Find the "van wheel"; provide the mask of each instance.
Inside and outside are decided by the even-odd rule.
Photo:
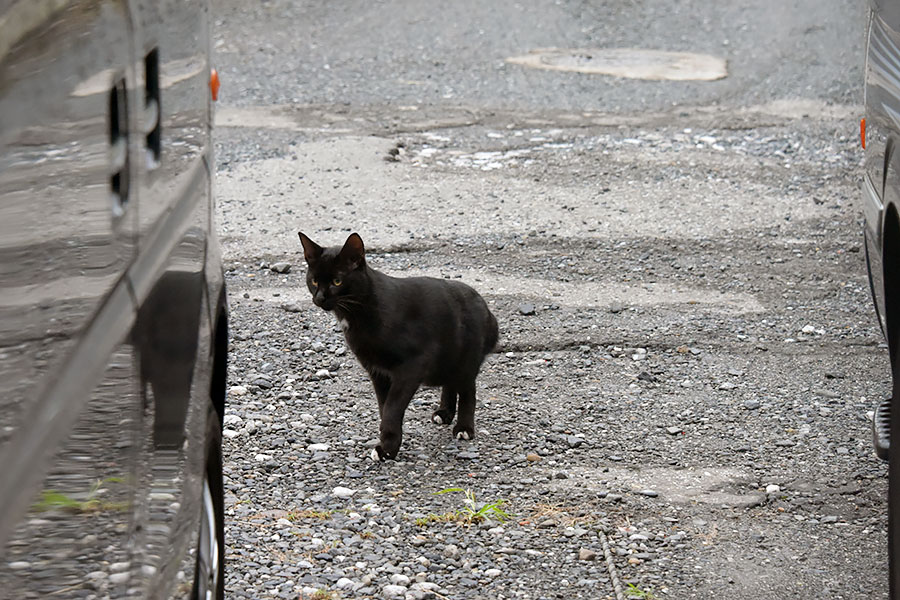
[[[224,600],[224,499],[222,468],[221,435],[219,421],[215,410],[210,410],[207,429],[207,459],[202,491],[201,517],[192,600]]]
[[[889,451],[888,488],[888,538],[889,580],[890,598],[900,598],[900,440],[900,412],[892,406],[890,421],[891,439],[893,443]],[[899,386],[894,382],[894,394],[891,402],[898,398]]]

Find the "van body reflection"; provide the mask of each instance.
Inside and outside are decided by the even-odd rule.
[[[0,598],[223,598],[224,552],[220,431],[225,399],[227,352],[227,304],[219,249],[213,226],[209,6],[202,0],[40,0],[0,4],[0,465]]]

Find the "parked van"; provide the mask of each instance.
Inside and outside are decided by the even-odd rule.
[[[0,3],[0,470],[0,598],[223,598],[224,557],[221,425],[224,410],[228,321],[223,273],[213,222],[211,119],[210,9],[204,0],[14,0]]]

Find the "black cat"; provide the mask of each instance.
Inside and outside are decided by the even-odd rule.
[[[441,404],[432,417],[437,424],[450,424],[456,412],[458,397],[459,413],[453,432],[458,439],[474,439],[475,381],[485,356],[493,350],[498,338],[498,324],[482,297],[470,287],[462,283],[426,277],[394,278],[367,267],[363,242],[357,233],[350,234],[343,247],[322,248],[303,234],[299,233],[308,267],[307,284],[317,306],[334,313],[343,330],[348,345],[369,375],[374,387],[381,417],[380,442],[372,451],[372,458],[382,460],[395,458],[401,444],[403,415],[419,385],[442,386]]]

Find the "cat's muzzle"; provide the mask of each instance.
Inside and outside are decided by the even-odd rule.
[[[336,305],[336,298],[327,298],[318,294],[313,297],[313,303],[317,306],[327,311],[330,311],[334,309]]]

